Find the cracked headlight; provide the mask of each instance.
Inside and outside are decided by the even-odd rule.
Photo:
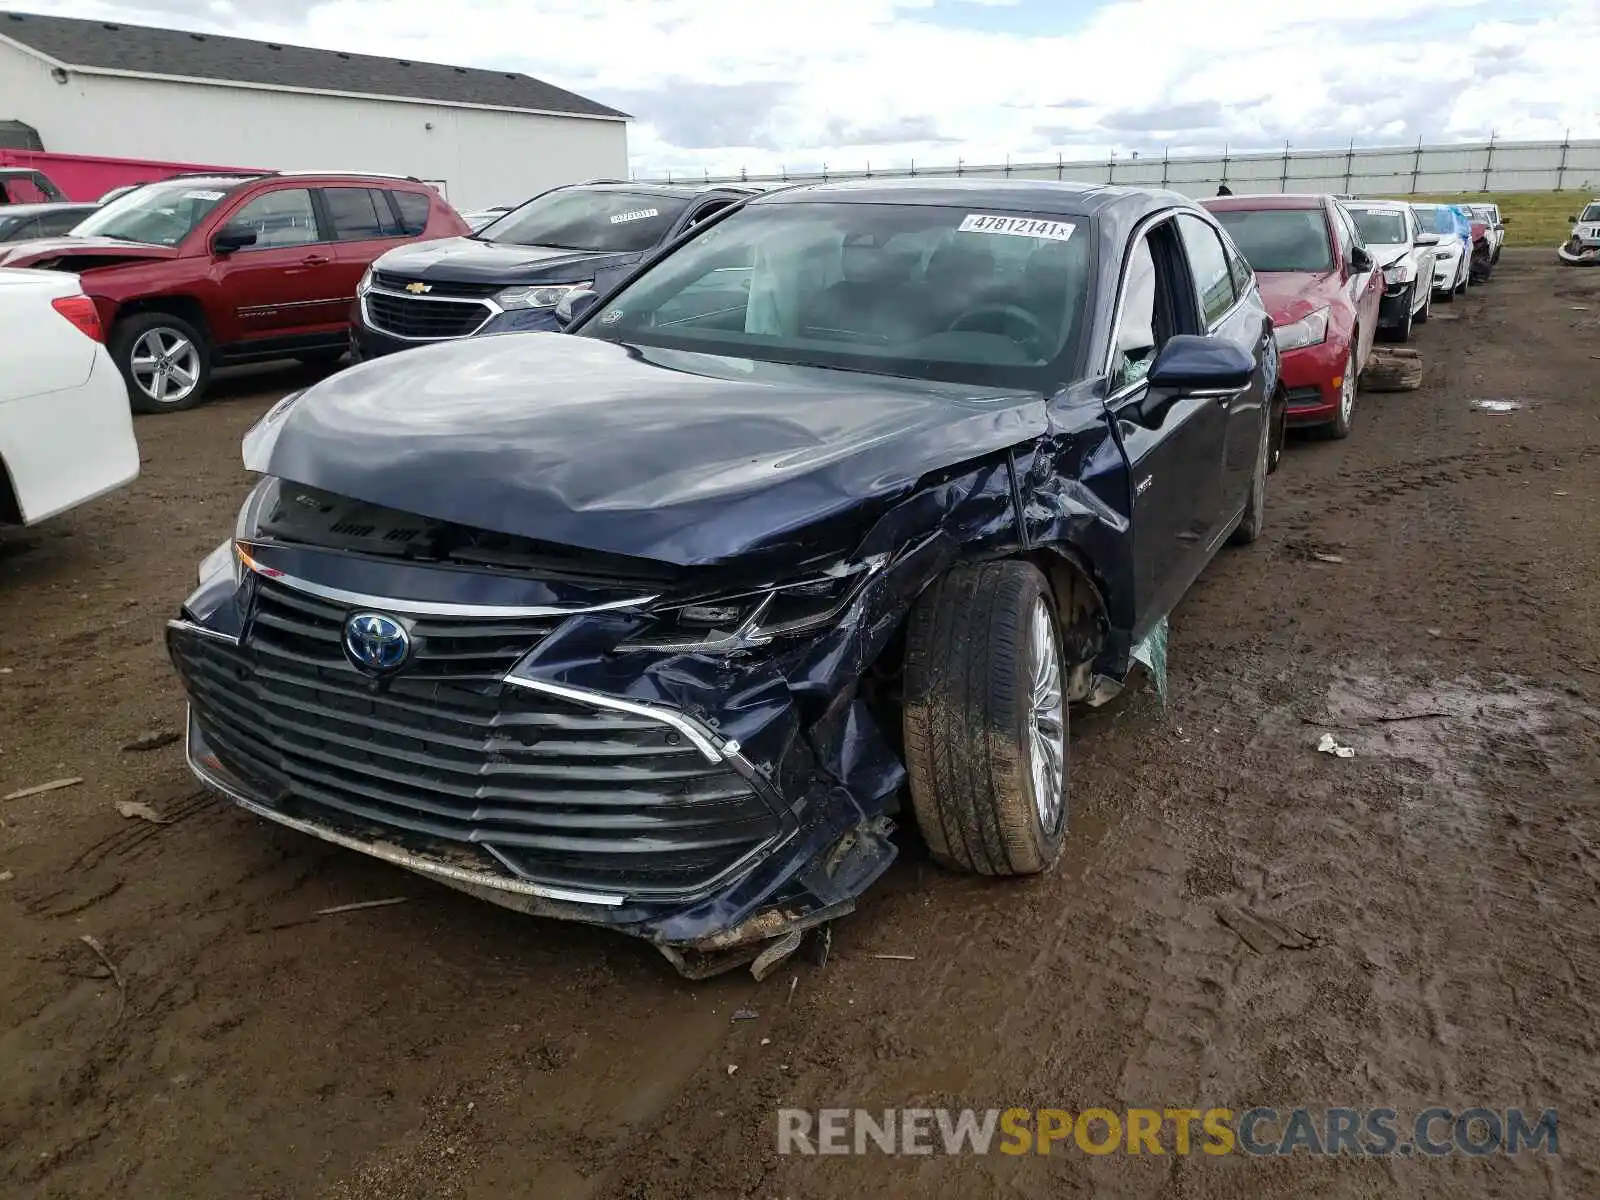
[[[1387,284],[1393,286],[1413,282],[1416,277],[1415,265],[1407,260],[1385,267],[1383,274]]]
[[[554,308],[569,292],[593,287],[591,280],[566,284],[540,285],[509,288],[496,294],[494,298],[499,305],[508,310]]]
[[[879,555],[859,563],[845,563],[797,581],[775,584],[725,596],[708,597],[655,609],[655,623],[642,634],[617,647],[622,651],[725,653],[765,645],[775,638],[819,630],[835,620],[887,561],[888,555]]]
[[[1330,309],[1324,307],[1297,321],[1274,328],[1274,335],[1280,351],[1288,351],[1321,343],[1326,339]]]

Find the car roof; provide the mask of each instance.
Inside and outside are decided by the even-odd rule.
[[[768,192],[751,202],[756,204],[824,201],[982,208],[1064,217],[1094,217],[1112,210],[1142,211],[1159,204],[1192,205],[1188,198],[1172,191],[1044,180],[941,178],[904,178],[887,180],[857,180],[797,185]]]
[[[1320,193],[1262,193],[1203,198],[1200,202],[1203,206],[1215,212],[1232,211],[1286,210],[1302,210],[1323,208],[1330,199],[1328,195]]]
[[[0,217],[27,216],[42,215],[76,209],[91,210],[99,207],[96,202],[88,201],[84,202],[63,201],[0,205]]]

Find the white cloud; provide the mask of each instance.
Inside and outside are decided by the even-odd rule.
[[[430,0],[300,0],[274,7],[217,0],[33,0],[39,10],[120,18],[419,59],[520,69],[625,108],[637,116],[630,137],[636,171],[890,164],[1097,156],[1116,150],[1153,152],[1274,145],[1329,146],[1475,138],[1543,138],[1600,134],[1600,76],[1593,70],[1593,47],[1600,44],[1600,7],[1591,0],[1531,0],[1513,9],[1491,0],[1342,0],[1338,8],[1310,10],[1276,0],[1236,0],[1222,8],[1186,0],[1121,0],[1092,10],[1073,33],[1030,37],[1021,32],[1034,6],[1014,0],[628,0],[461,0],[448,11]],[[984,11],[1004,12],[1002,32]]]

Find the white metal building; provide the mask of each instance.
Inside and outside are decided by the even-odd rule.
[[[627,176],[626,114],[521,73],[441,65],[108,22],[0,11],[0,119],[17,119],[38,130],[47,151],[265,169],[342,169],[397,173],[433,181],[459,210],[517,202],[551,185],[590,178]]]

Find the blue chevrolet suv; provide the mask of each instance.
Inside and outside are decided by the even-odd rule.
[[[426,246],[401,246],[379,258],[361,280],[351,316],[351,356],[358,361],[421,345],[485,333],[558,329],[554,307],[572,289],[606,290],[679,234],[754,193],[756,188],[682,186],[594,182],[558,187],[538,195],[469,236],[444,239]]]

